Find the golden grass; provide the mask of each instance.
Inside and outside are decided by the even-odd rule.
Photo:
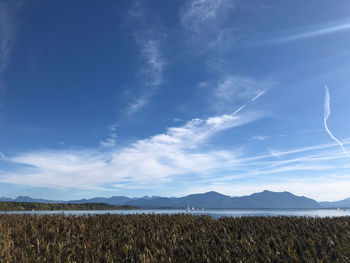
[[[349,262],[350,254],[350,217],[334,218],[258,217],[228,218],[214,219],[208,216],[174,215],[107,215],[81,216],[47,215],[40,216],[30,215],[0,215],[0,256],[1,262],[177,262]]]

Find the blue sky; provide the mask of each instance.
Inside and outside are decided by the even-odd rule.
[[[312,0],[297,4],[293,1],[226,0],[144,1],[14,1],[0,0],[0,192],[2,196],[13,197],[20,195],[57,199],[73,199],[116,195],[137,196],[150,195],[177,196],[214,190],[232,196],[246,195],[266,189],[277,191],[288,191],[320,200],[339,200],[350,196],[350,125],[350,49],[350,2],[345,0],[329,1]]]

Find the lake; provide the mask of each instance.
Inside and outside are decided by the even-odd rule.
[[[208,209],[204,211],[198,210],[188,212],[184,209],[141,209],[139,210],[93,210],[71,211],[12,211],[0,212],[0,214],[22,214],[45,215],[63,214],[66,215],[88,215],[115,214],[181,214],[204,215],[209,215],[216,218],[225,217],[259,216],[292,216],[323,217],[331,217],[350,216],[350,209],[341,210],[339,211],[335,209],[309,209],[311,210],[303,209],[234,209]]]

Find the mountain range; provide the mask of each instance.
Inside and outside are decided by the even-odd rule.
[[[67,201],[59,200],[34,199],[27,196],[20,196],[14,199],[3,197],[0,198],[0,202],[24,202],[47,203],[72,203],[76,204],[81,203],[104,203],[114,205],[125,205],[136,206],[142,208],[185,208],[189,206],[197,208],[228,209],[272,209],[276,208],[287,209],[302,209],[339,208],[350,208],[350,198],[334,202],[318,202],[312,199],[302,196],[297,196],[289,192],[274,192],[265,190],[265,191],[259,193],[255,193],[248,196],[236,197],[232,197],[218,193],[213,191],[201,194],[193,194],[178,198],[174,197],[146,196],[139,198],[131,198],[123,196],[113,196],[109,198],[102,197],[98,197],[90,199],[71,200]]]
[[[321,206],[332,208],[350,208],[350,198],[346,198],[346,199],[340,201],[330,202],[320,202],[318,203],[322,205]]]

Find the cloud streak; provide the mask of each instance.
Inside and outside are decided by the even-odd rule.
[[[157,19],[153,20],[149,18],[151,16],[146,8],[142,6],[141,2],[137,2],[128,14],[128,19],[134,26],[133,34],[135,41],[139,47],[140,56],[144,64],[139,69],[139,86],[141,86],[141,94],[135,96],[126,108],[127,115],[133,115],[148,104],[153,95],[164,82],[163,73],[166,63],[161,51],[162,43],[166,37],[166,35],[161,28],[160,23]]]
[[[137,41],[141,47],[141,51],[142,55],[146,62],[147,66],[144,71],[144,74],[150,76],[149,79],[146,83],[146,85],[151,86],[160,86],[163,82],[163,71],[165,63],[160,53],[160,39],[150,37],[149,39],[138,39]]]
[[[331,113],[330,106],[330,97],[329,90],[327,86],[325,86],[325,93],[324,112],[324,126],[326,131],[333,140],[339,144],[345,154],[350,158],[350,154],[346,149],[341,141],[336,138],[331,132],[328,127],[327,122],[328,119]]]
[[[238,114],[250,104],[252,103],[260,97],[266,92],[264,91],[259,91],[258,94],[245,104],[241,106],[236,110],[230,114],[228,115],[224,115],[219,118],[216,117],[208,119],[207,122],[208,124],[212,124],[213,126],[202,134],[196,138],[194,142],[196,142],[204,138],[209,134],[216,130],[219,130],[222,126],[227,125],[227,121],[229,120],[233,120],[237,119],[237,114]]]
[[[298,149],[285,150],[284,153],[277,161],[273,154],[269,154],[252,157],[239,157],[236,161],[234,167],[227,173],[220,173],[213,177],[200,179],[190,183],[190,187],[186,189],[186,193],[201,192],[216,190],[231,195],[243,195],[268,189],[278,191],[285,190],[312,197],[316,197],[313,192],[316,188],[309,185],[323,185],[322,191],[317,191],[317,197],[321,199],[342,199],[349,196],[346,187],[341,187],[334,192],[331,186],[332,182],[338,185],[348,185],[350,181],[350,166],[345,156],[337,150],[338,144],[333,142],[332,144],[317,145]],[[290,190],[291,184],[297,184],[299,189]],[[327,184],[331,185],[327,189]]]
[[[133,102],[128,105],[127,111],[128,115],[134,114],[149,103],[150,100],[155,91],[160,87],[163,82],[163,72],[165,63],[161,55],[160,48],[160,39],[158,39],[154,36],[149,36],[145,38],[141,38],[140,36],[136,36],[136,41],[141,48],[141,55],[145,62],[145,66],[141,70],[142,75],[146,77],[141,85],[144,86],[143,90],[143,94],[136,98]]]
[[[326,24],[320,25],[316,27],[310,27],[306,28],[305,32],[293,34],[291,34],[288,36],[278,38],[268,41],[264,42],[264,44],[274,44],[290,42],[321,36],[330,34],[337,33],[350,30],[350,21],[346,20],[348,21],[341,21],[336,23],[330,24]]]
[[[18,9],[21,5],[23,1],[1,1],[0,4],[0,73],[3,73],[7,67],[9,63],[11,54],[13,49],[16,38],[16,32],[17,30],[15,20],[15,16]]]

